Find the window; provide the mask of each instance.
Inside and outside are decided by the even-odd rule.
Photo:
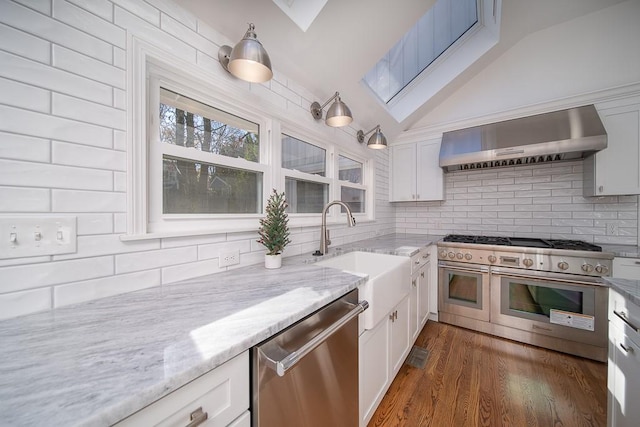
[[[365,148],[362,155],[350,153],[338,154],[338,145],[327,132],[318,132],[287,122],[286,112],[267,110],[269,104],[241,88],[225,86],[197,65],[185,62],[148,42],[133,37],[131,51],[131,126],[127,149],[131,173],[127,173],[127,233],[125,240],[258,230],[266,201],[273,190],[285,191],[289,203],[290,225],[295,227],[320,225],[320,213],[328,201],[343,197],[363,219],[373,219],[373,204],[366,194],[373,194],[372,156]],[[331,211],[327,222],[343,220],[338,210]]]
[[[254,162],[259,161],[259,126],[253,123],[160,87],[159,122],[159,150],[163,155],[163,179],[162,214],[241,214],[261,212],[262,174],[256,171],[227,167],[212,162],[216,160],[216,155],[239,158]],[[210,162],[204,162],[189,157],[197,152],[203,155],[212,154]],[[169,147],[176,154],[185,158],[174,157],[165,153]]]
[[[285,195],[289,205],[288,213],[321,213],[324,206],[328,201],[330,181],[327,177],[327,150],[282,133],[281,150],[282,166],[285,177]]]
[[[148,189],[149,195],[148,232],[157,233],[208,229],[213,230],[246,229],[262,215],[265,196],[265,183],[270,169],[265,157],[261,136],[265,121],[254,113],[236,108],[211,97],[209,91],[182,81],[177,81],[162,73],[150,73],[148,107],[151,118],[148,128]],[[231,218],[235,227],[229,227],[229,221],[220,221]]]
[[[402,38],[374,66],[361,80],[371,91],[372,95],[384,105],[389,113],[399,122],[403,121],[463,72],[498,43],[500,32],[501,6],[502,0],[437,0],[434,4]]]
[[[340,183],[340,199],[349,206],[353,213],[362,213],[366,212],[366,188],[363,184],[363,174],[364,168],[362,163],[342,155],[338,155],[338,179]]]

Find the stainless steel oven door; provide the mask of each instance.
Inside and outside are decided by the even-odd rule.
[[[608,288],[599,283],[597,278],[555,273],[527,271],[497,267],[491,267],[491,286],[492,290],[491,319],[493,323],[526,331],[603,347],[607,345],[607,316]]]
[[[490,299],[489,288],[490,284],[489,273],[489,267],[480,265],[468,264],[459,264],[439,261],[439,311],[482,321],[488,322],[490,317]]]

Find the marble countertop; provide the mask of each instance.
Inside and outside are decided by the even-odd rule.
[[[299,256],[284,259],[282,269],[266,270],[260,264],[181,282],[110,297],[0,322],[0,423],[7,425],[65,425],[107,426],[119,421],[278,332],[363,283],[365,278],[329,268],[310,265],[315,257]],[[395,254],[397,248],[405,246],[426,246],[440,238],[421,235],[388,235],[335,248],[332,255],[356,249]]]
[[[636,280],[604,277],[604,280],[609,286],[615,290],[626,299],[630,301],[636,305],[640,306],[640,280]]]
[[[635,258],[640,257],[640,247],[631,245],[619,245],[601,244],[603,251],[613,253],[616,257]]]

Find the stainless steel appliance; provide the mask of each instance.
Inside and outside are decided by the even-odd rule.
[[[357,426],[359,417],[358,393],[358,315],[368,307],[367,301],[358,302],[358,291],[354,290],[261,344],[252,348],[252,426],[257,427],[268,427]]]
[[[607,147],[607,135],[603,124],[594,106],[588,105],[580,107],[541,114],[447,132],[443,134],[439,159],[439,163],[445,172],[460,170],[503,167],[562,160],[569,160],[583,158]]]
[[[607,360],[607,314],[608,288],[601,283],[600,277],[609,275],[614,254],[603,252],[599,246],[580,241],[482,236],[448,235],[438,245],[439,267],[439,320],[448,323],[522,342],[602,361]]]

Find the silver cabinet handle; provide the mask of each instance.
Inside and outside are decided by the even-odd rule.
[[[627,353],[633,353],[633,349],[632,347],[628,347],[623,344],[624,343],[619,343],[620,347]]]
[[[635,332],[640,333],[640,329],[631,323],[627,316],[627,314],[623,312],[621,312],[614,310],[613,313],[618,317],[626,324],[635,331]]]
[[[196,427],[200,425],[205,421],[208,419],[208,413],[203,411],[202,407],[200,407],[193,411],[190,415],[190,420],[191,422],[185,427]]]
[[[637,265],[640,265],[640,261],[635,261],[636,266]]]
[[[415,278],[413,281],[412,279],[412,286],[416,287],[417,286]]]
[[[293,351],[279,361],[274,360],[265,355],[268,365],[280,376],[284,376],[287,370],[291,369],[296,364],[305,356],[325,341],[347,323],[364,311],[369,307],[368,302],[363,300],[357,304],[346,314],[296,350]]]
[[[422,273],[420,274],[423,279],[425,276],[424,272],[420,272]]]

